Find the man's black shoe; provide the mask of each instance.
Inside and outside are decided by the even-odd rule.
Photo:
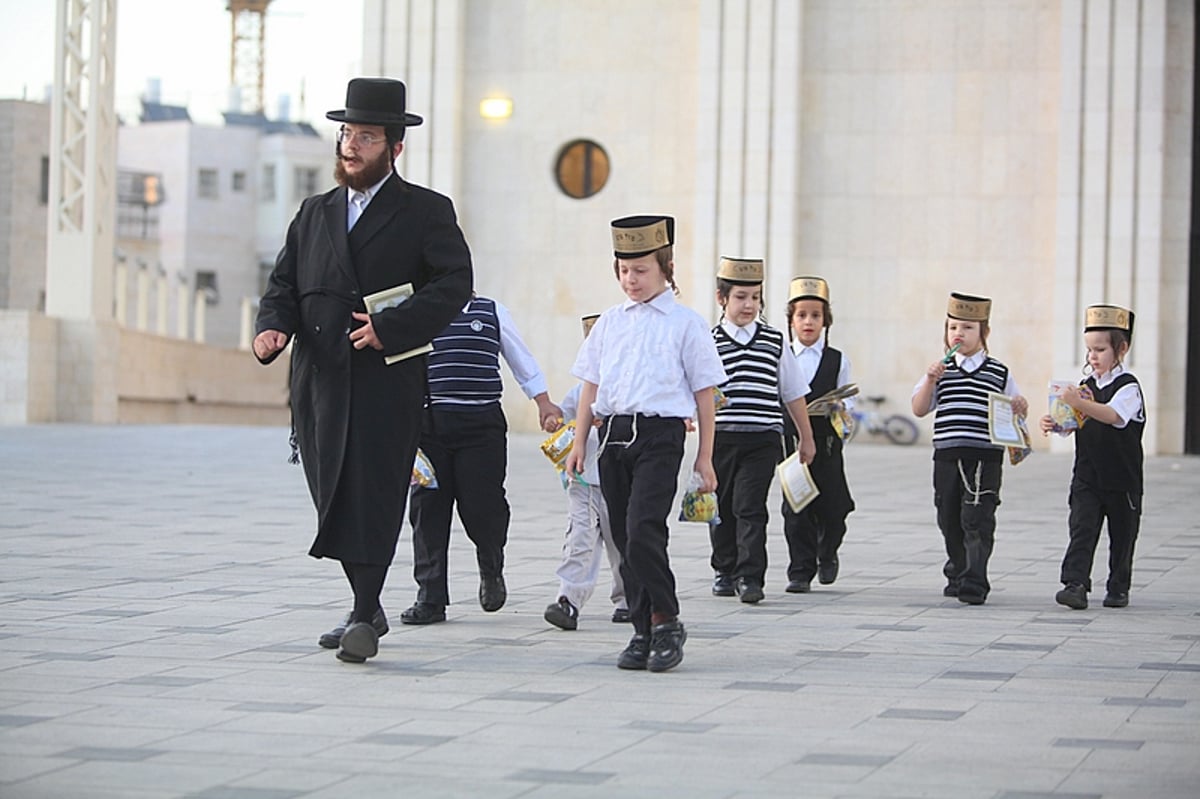
[[[342,636],[352,616],[348,613],[339,625],[327,632],[321,635],[318,642],[322,648],[335,649],[340,646]],[[381,607],[373,617],[371,623],[379,637],[386,635],[390,628],[384,612]]]
[[[1116,593],[1110,592],[1106,594],[1102,604],[1104,607],[1113,608],[1123,608],[1128,606],[1129,602],[1129,596],[1127,592],[1120,592]]]
[[[378,654],[378,636],[373,625],[361,622],[354,622],[347,627],[341,638],[341,647],[336,655],[339,660],[350,663],[362,663]]]
[[[985,605],[986,597],[982,595],[967,592],[960,589],[957,595],[958,601],[964,604],[973,605]]]
[[[943,597],[957,597],[959,594],[959,586],[957,582],[949,582],[943,590]]]
[[[445,607],[426,602],[418,601],[401,614],[401,623],[411,625],[422,625],[446,621]]]
[[[646,670],[650,649],[650,635],[635,632],[627,646],[620,655],[618,661],[618,668],[628,670]]]
[[[619,607],[613,610],[612,619],[612,623],[628,623],[632,620],[628,608],[621,608]]]
[[[506,585],[502,574],[490,577],[481,577],[479,589],[479,602],[485,612],[495,612],[503,607],[507,598]]]
[[[764,597],[763,589],[760,585],[745,578],[738,578],[735,586],[737,595],[738,595],[742,603],[755,604],[761,601]]]
[[[1088,607],[1087,591],[1083,585],[1079,583],[1069,583],[1062,589],[1056,593],[1055,599],[1057,603],[1076,610],[1082,610]]]
[[[818,572],[819,582],[824,585],[828,585],[834,583],[838,575],[839,569],[839,559],[835,556],[820,563],[818,567]]]
[[[811,591],[811,581],[809,580],[793,579],[788,581],[785,591],[789,593],[807,593]]]
[[[686,631],[682,623],[676,620],[655,625],[652,629],[651,636],[650,651],[646,666],[650,672],[660,672],[668,670],[678,665],[683,660],[683,645],[686,640]]]
[[[712,594],[715,596],[735,596],[736,594],[733,577],[727,574],[719,573],[715,575],[712,585]]]
[[[576,630],[578,625],[578,609],[565,597],[559,596],[557,602],[548,606],[544,613],[544,619],[551,624],[564,630]]]

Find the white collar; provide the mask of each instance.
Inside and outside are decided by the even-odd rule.
[[[822,355],[825,347],[825,338],[823,333],[813,345],[804,345],[797,337],[791,341],[791,347],[795,355],[799,356],[807,351],[813,352],[819,356]]]
[[[647,306],[656,310],[664,314],[670,313],[672,307],[675,303],[674,295],[668,283],[663,291],[650,300],[642,302],[638,302],[627,298],[622,305],[622,309],[627,311],[638,306]]]
[[[356,194],[363,194],[365,198],[362,204],[364,208],[378,192],[382,186],[392,174],[390,173],[375,184],[362,191],[347,188],[347,204],[352,203]]]
[[[1103,388],[1109,385],[1118,377],[1126,371],[1121,364],[1117,364],[1110,370],[1101,377],[1095,380],[1097,388]]]
[[[742,326],[737,325],[730,321],[727,317],[723,317],[720,324],[722,328],[730,338],[739,342],[738,333],[744,331],[747,335],[747,341],[752,340],[757,331],[758,325],[757,320],[752,320],[748,325]]]

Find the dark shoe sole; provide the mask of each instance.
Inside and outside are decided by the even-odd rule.
[[[959,590],[957,586],[947,585],[943,590],[943,597],[953,598],[959,596]]]
[[[486,612],[495,612],[500,610],[505,604],[507,600],[507,590],[503,578],[499,578],[499,583],[494,590],[485,590],[483,585],[481,584],[478,596],[481,608]]]
[[[1129,602],[1128,595],[1120,596],[1113,596],[1106,596],[1102,603],[1104,607],[1111,608],[1123,608],[1128,606]]]
[[[960,603],[971,605],[981,605],[985,604],[986,598],[982,596],[959,592],[957,598]]]
[[[401,614],[401,623],[408,625],[426,625],[446,621],[446,614],[444,610],[432,613],[422,613],[418,615],[412,614],[407,611]]]
[[[732,586],[727,588],[720,588],[714,587],[712,590],[712,595],[722,597],[732,597],[736,595],[735,589]]]
[[[789,593],[807,593],[811,592],[811,582],[795,581],[790,581],[784,590]]]
[[[547,607],[544,613],[544,619],[554,626],[564,630],[576,630],[578,625],[577,617],[571,615],[567,612],[563,610],[561,606],[556,603]]]
[[[751,587],[742,591],[739,598],[741,602],[749,604],[756,604],[764,599],[764,594],[761,588]]]
[[[1088,608],[1088,601],[1086,597],[1081,598],[1073,594],[1070,594],[1064,590],[1058,592],[1055,597],[1055,602],[1074,610],[1083,610]]]
[[[619,608],[614,611],[611,619],[613,623],[629,623],[632,621],[628,610]]]
[[[340,626],[321,635],[318,641],[319,646],[328,649],[336,649],[340,647],[342,635],[349,620],[349,614]],[[382,637],[390,631],[386,617],[381,609],[371,621],[378,636]]]
[[[378,636],[375,631],[369,624],[357,623],[349,626],[341,639],[341,647],[337,654],[337,659],[351,663],[363,663],[366,659],[378,655]]]

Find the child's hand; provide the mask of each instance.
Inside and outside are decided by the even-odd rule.
[[[570,452],[567,456],[563,463],[563,467],[568,479],[574,481],[584,470],[586,456],[585,447],[580,447],[580,440],[584,437],[577,436]]]
[[[695,432],[697,428],[695,422],[690,416],[684,419],[685,428],[685,432],[690,433]]]
[[[1011,400],[1012,407],[1015,414],[1023,417],[1027,415],[1028,411],[1028,403],[1025,397],[1021,395],[1015,395]]]
[[[702,492],[714,492],[717,488],[717,478],[711,462],[712,460],[697,458],[695,465],[694,470],[700,478],[700,484],[698,490]]]
[[[1059,394],[1059,398],[1067,405],[1073,409],[1079,410],[1079,406],[1083,399],[1077,386],[1071,385],[1063,387]]]
[[[1055,423],[1052,417],[1048,413],[1040,418],[1039,423],[1039,427],[1044,437],[1053,431]]]
[[[815,440],[811,437],[806,436],[800,443],[798,451],[798,456],[802,463],[807,464],[811,464],[815,457],[816,449]]]
[[[936,361],[927,368],[926,375],[931,381],[936,382],[943,376],[946,370],[947,366],[942,360]]]

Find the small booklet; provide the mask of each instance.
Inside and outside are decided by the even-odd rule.
[[[1011,397],[1000,393],[990,392],[988,396],[988,423],[990,440],[994,444],[1023,448],[1026,442],[1020,431],[1017,417],[1013,410]]]
[[[800,460],[797,451],[777,465],[777,472],[785,499],[794,512],[799,512],[818,496],[819,490],[812,478],[808,466]]]
[[[854,383],[850,383],[834,389],[816,398],[811,402],[807,403],[808,415],[813,416],[828,415],[836,410],[838,403],[845,399],[855,396],[859,393],[859,387]]]
[[[406,283],[362,297],[368,314],[374,314],[386,309],[396,307],[406,301],[413,293],[412,283]],[[390,365],[406,359],[432,351],[433,347],[431,343],[426,344],[401,353],[385,356],[385,364]]]

